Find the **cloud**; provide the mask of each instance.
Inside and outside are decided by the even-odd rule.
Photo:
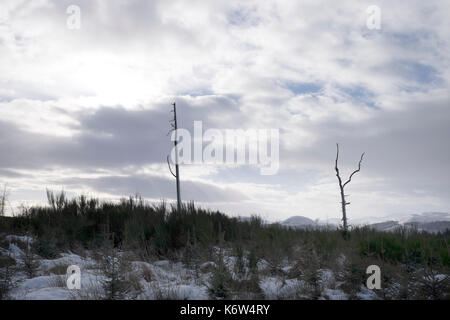
[[[102,193],[120,196],[138,194],[146,198],[159,200],[166,199],[173,199],[175,185],[174,180],[152,175],[131,175],[129,176],[111,176],[96,178],[77,178],[57,180],[53,183],[61,185],[70,186],[87,187]],[[247,197],[236,190],[224,187],[218,187],[213,184],[187,180],[182,182],[182,193],[184,201],[193,201],[202,203],[229,202],[245,201]]]
[[[150,197],[175,197],[164,161],[172,143],[167,135],[170,103],[177,100],[180,127],[193,131],[193,121],[202,120],[204,129],[211,128],[280,128],[280,170],[278,175],[262,178],[252,166],[222,167],[185,167],[183,195],[231,212],[263,212],[274,219],[302,213],[313,218],[339,214],[332,164],[336,142],[342,143],[342,169],[349,172],[362,151],[367,153],[362,172],[352,184],[352,210],[359,216],[418,210],[450,211],[449,163],[450,152],[446,138],[449,134],[450,27],[449,4],[436,1],[376,2],[381,10],[382,30],[367,30],[365,9],[374,3],[340,1],[338,5],[323,1],[190,1],[70,1],[14,1],[4,0],[0,12],[0,107],[2,114],[0,125],[0,176],[23,195],[47,184],[80,186],[105,195],[140,191]],[[81,8],[81,30],[68,30],[66,8],[73,3]]]
[[[166,161],[166,157],[170,152],[173,146],[169,136],[170,104],[156,106],[150,109],[140,108],[133,110],[127,110],[121,106],[113,107],[99,107],[91,112],[83,111],[72,113],[73,120],[68,126],[75,131],[71,136],[62,136],[48,133],[43,125],[44,133],[33,132],[43,126],[38,120],[34,118],[32,129],[19,127],[20,119],[14,122],[1,122],[0,131],[4,139],[0,140],[0,149],[9,151],[0,161],[0,165],[7,167],[15,167],[20,168],[49,166],[102,167],[110,167],[117,168],[130,165],[142,165]],[[230,99],[215,96],[191,99],[179,99],[179,112],[183,114],[183,118],[179,120],[180,126],[193,132],[193,124],[195,120],[204,121],[204,128],[221,126],[220,122],[227,118],[238,117],[235,105]],[[40,118],[42,114],[33,112],[36,118]]]

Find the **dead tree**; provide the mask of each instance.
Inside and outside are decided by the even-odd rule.
[[[176,179],[177,201],[177,208],[178,212],[181,212],[181,203],[180,186],[178,156],[177,143],[178,145],[177,128],[176,102],[172,104],[173,108],[171,112],[173,112],[173,119],[170,121],[171,127],[169,134],[173,131],[175,132],[174,146],[175,150],[175,158],[176,156],[175,165],[175,174],[172,170],[169,160],[169,154],[167,157],[167,162],[169,169],[171,173],[175,178]]]
[[[0,196],[0,216],[4,216],[5,215],[6,201],[7,203],[8,193],[6,183],[4,187],[4,188]]]
[[[361,167],[361,164],[365,153],[362,153],[358,165],[358,169],[352,172],[348,179],[345,183],[342,183],[342,179],[341,179],[338,167],[339,147],[338,143],[337,145],[336,143],[337,148],[337,152],[336,156],[335,165],[336,175],[338,179],[339,183],[341,197],[342,211],[343,217],[342,219],[343,223],[344,231],[347,231],[348,229],[346,210],[346,206],[350,204],[350,202],[347,202],[345,198],[348,195],[345,195],[344,190],[345,186],[350,183],[353,176],[355,174],[360,171]]]

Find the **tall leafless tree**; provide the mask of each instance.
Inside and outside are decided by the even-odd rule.
[[[173,108],[171,112],[173,112],[173,119],[170,121],[171,127],[169,134],[173,131],[175,131],[175,137],[174,141],[175,153],[176,160],[175,161],[175,173],[172,171],[169,160],[169,154],[167,157],[167,162],[169,169],[171,173],[175,178],[176,179],[177,199],[177,206],[178,212],[181,212],[181,205],[180,184],[180,179],[178,159],[178,153],[177,146],[178,142],[177,131],[177,119],[176,108],[176,104],[175,102],[172,104]]]
[[[336,156],[335,165],[336,175],[338,179],[339,183],[341,198],[342,210],[343,218],[342,218],[344,230],[347,231],[348,229],[347,217],[346,212],[346,206],[350,204],[350,202],[347,202],[345,198],[348,195],[345,195],[344,190],[346,185],[350,183],[353,176],[355,174],[360,171],[361,167],[361,164],[365,153],[362,153],[358,165],[358,169],[352,172],[347,181],[344,184],[340,176],[340,173],[338,168],[339,148],[339,144],[336,144],[337,148],[337,152]]]

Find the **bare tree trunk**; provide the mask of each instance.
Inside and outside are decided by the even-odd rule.
[[[4,192],[0,197],[0,216],[4,216],[5,209],[6,195]]]
[[[341,198],[342,212],[343,218],[342,218],[344,230],[347,231],[348,229],[347,219],[346,212],[346,205],[350,203],[348,203],[346,202],[344,193],[344,189],[342,187],[340,188]]]
[[[172,121],[172,129],[171,131],[175,130],[175,141],[174,139],[175,155],[176,158],[175,163],[175,172],[174,174],[170,166],[169,160],[169,156],[167,156],[167,162],[171,173],[176,179],[177,202],[177,208],[178,212],[181,212],[181,201],[180,186],[178,157],[177,144],[178,144],[177,129],[177,124],[176,107],[176,103],[172,103],[173,109],[174,117]]]
[[[179,171],[178,156],[177,145],[178,143],[177,138],[177,134],[174,142],[176,158],[176,162],[175,166],[176,170],[176,178],[177,198],[177,204],[178,212],[181,212],[181,203],[180,186]],[[177,126],[176,107],[176,103],[173,103],[174,111],[174,119],[175,131],[177,130]]]

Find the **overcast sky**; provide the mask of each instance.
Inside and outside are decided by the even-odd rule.
[[[45,201],[45,189],[65,190],[71,195],[86,194],[111,200],[136,193],[152,201],[175,199],[175,184],[165,162],[172,145],[168,135],[171,102],[177,102],[180,127],[192,130],[194,120],[203,121],[204,127],[223,129],[275,128],[280,130],[280,170],[275,176],[262,176],[256,166],[181,165],[182,200],[192,200],[204,207],[222,210],[230,215],[258,214],[269,220],[280,220],[296,214],[322,220],[340,217],[339,190],[334,170],[335,143],[339,141],[341,149],[340,166],[345,176],[355,169],[361,153],[366,152],[361,171],[347,188],[350,203],[348,214],[351,219],[369,219],[430,211],[450,211],[450,106],[449,91],[450,69],[450,1],[405,1],[206,1],[32,0],[0,0],[0,183],[9,186],[11,206],[26,205]],[[368,29],[366,22],[370,15],[365,11],[371,4],[381,8],[381,29]],[[69,29],[67,7],[74,4],[81,9],[81,29]]]

